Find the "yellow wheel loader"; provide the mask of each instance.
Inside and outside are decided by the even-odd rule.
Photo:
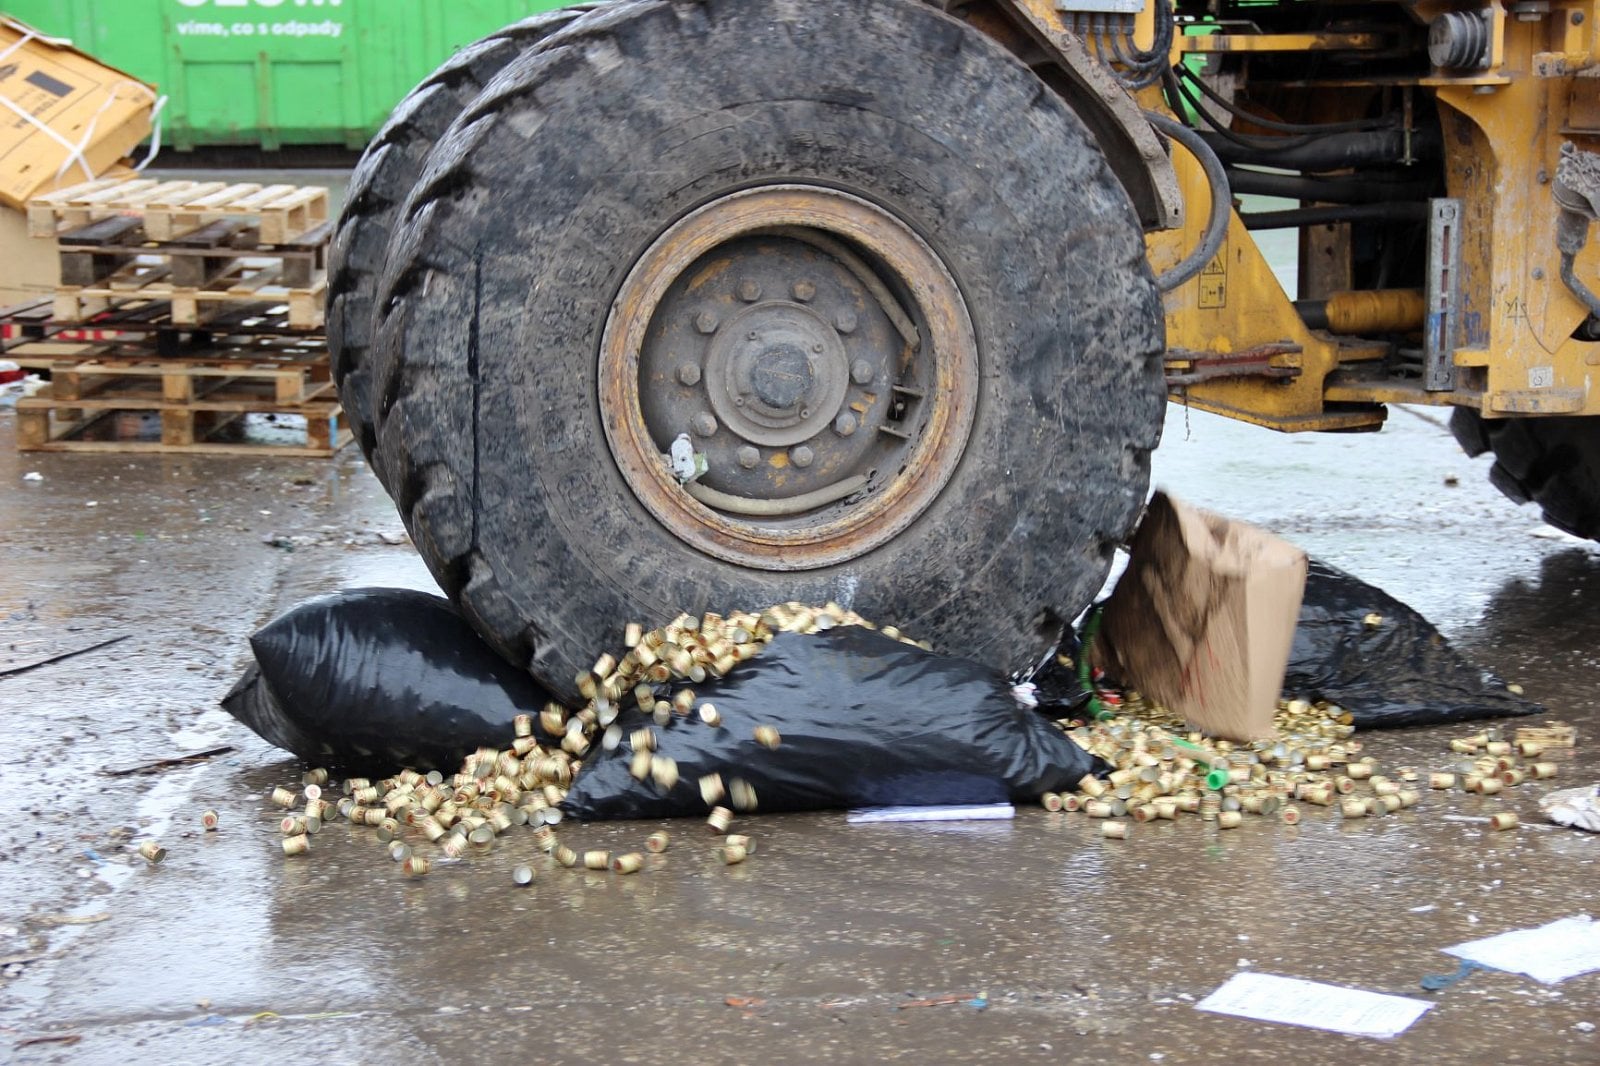
[[[1093,596],[1143,504],[1166,398],[1280,430],[1374,431],[1390,402],[1445,405],[1468,452],[1495,451],[1495,484],[1580,536],[1600,534],[1592,364],[1600,359],[1599,253],[1587,238],[1600,206],[1600,87],[1595,5],[1557,0],[1489,4],[1147,0],[612,0],[532,17],[459,52],[401,104],[360,161],[337,232],[330,271],[330,338],[345,411],[434,575],[489,642],[566,698],[625,623],[788,601],[839,602],[952,650],[1010,667],[1030,663]],[[1299,235],[1298,291],[1284,291],[1253,235],[1287,228]]]

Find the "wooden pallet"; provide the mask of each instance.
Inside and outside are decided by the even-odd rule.
[[[44,365],[23,355],[34,368],[50,372],[53,399],[67,403],[100,397],[125,398],[144,386],[156,386],[163,401],[185,404],[218,399],[219,390],[235,390],[226,398],[252,400],[264,398],[270,385],[270,398],[279,405],[292,407],[334,396],[327,351],[267,355],[252,351],[195,353],[182,358],[166,358],[97,345],[67,357],[58,356]],[[252,390],[242,394],[237,391],[242,385]]]
[[[206,288],[188,288],[172,283],[173,264],[132,261],[93,286],[60,286],[53,301],[52,318],[59,322],[82,323],[132,302],[164,301],[171,305],[168,310],[171,326],[194,328],[204,326],[220,305],[235,303],[280,303],[287,308],[287,327],[291,330],[316,330],[322,328],[326,278],[319,278],[308,288],[289,287],[282,283],[281,268],[271,264],[257,264],[247,260],[233,260],[230,267],[216,276]]]
[[[7,346],[53,339],[117,340],[143,346],[165,356],[177,355],[189,345],[229,342],[259,346],[299,345],[318,342],[321,338],[319,330],[290,330],[288,304],[281,302],[221,304],[198,325],[180,325],[172,320],[170,301],[150,299],[119,301],[87,323],[58,320],[54,315],[54,301],[48,297],[0,309],[0,322],[5,323]]]
[[[119,214],[59,234],[59,284],[71,287],[87,287],[102,284],[134,262],[166,264],[173,286],[208,290],[243,261],[276,268],[278,283],[290,289],[309,289],[325,276],[327,247],[333,224],[327,221],[280,245],[263,245],[259,225],[242,218],[218,220],[166,243],[147,240],[140,217]]]
[[[196,374],[185,381],[171,374],[152,384],[147,377],[112,386],[97,386],[90,395],[57,396],[57,385],[16,403],[18,450],[49,451],[321,457],[330,457],[353,439],[337,399],[320,397],[287,404],[276,402],[277,379],[254,383],[245,376],[218,377],[216,385]],[[289,442],[230,440],[227,436],[254,415],[288,416],[304,420],[303,440]],[[143,415],[159,416],[160,440],[96,439],[96,433],[124,418]],[[168,388],[182,394],[176,398],[165,394]]]
[[[117,215],[140,215],[145,238],[154,241],[171,241],[217,221],[243,218],[256,220],[261,244],[286,245],[329,220],[329,190],[325,187],[250,183],[100,179],[34,198],[27,207],[28,229],[31,236],[53,237]]]
[[[49,389],[17,402],[18,448],[24,451],[67,451],[330,456],[352,438],[334,392],[326,349],[311,345],[274,350],[246,348],[190,350],[183,359],[164,358],[126,342],[84,346],[46,340],[18,350],[32,364],[51,373]],[[231,441],[224,438],[254,415],[291,416],[305,424],[302,441]],[[161,440],[95,439],[98,432],[127,419],[159,419]],[[51,350],[56,357],[39,366]]]

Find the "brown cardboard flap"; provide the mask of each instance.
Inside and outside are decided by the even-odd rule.
[[[1217,736],[1243,740],[1270,737],[1305,583],[1307,560],[1302,550],[1253,526],[1188,506],[1159,491],[1152,499],[1132,545],[1129,566],[1107,603],[1101,625],[1102,657],[1124,683],[1185,718],[1191,726]]]
[[[101,175],[149,135],[157,95],[154,87],[95,59],[59,39],[47,37],[16,19],[0,17],[0,114],[0,202],[21,210],[34,195],[81,183]]]

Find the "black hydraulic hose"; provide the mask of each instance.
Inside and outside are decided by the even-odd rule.
[[[1207,178],[1211,196],[1211,212],[1199,246],[1174,267],[1156,278],[1156,285],[1161,292],[1169,292],[1198,275],[1218,252],[1226,236],[1232,205],[1232,197],[1227,174],[1220,160],[1197,132],[1166,115],[1146,110],[1145,115],[1152,126],[1191,152],[1200,164]]]
[[[1248,152],[1280,151],[1285,148],[1299,147],[1315,143],[1320,139],[1314,135],[1307,135],[1284,137],[1263,137],[1236,133],[1210,113],[1205,106],[1167,69],[1163,77],[1169,96],[1176,96],[1207,125],[1211,127],[1211,132],[1203,134],[1213,143],[1229,142]],[[1181,114],[1181,107],[1174,111]]]
[[[1392,164],[1408,157],[1415,159],[1437,159],[1441,150],[1441,137],[1438,129],[1425,127],[1409,133],[1399,129],[1336,134],[1306,139],[1280,147],[1267,147],[1261,144],[1241,145],[1219,134],[1202,132],[1198,133],[1225,163],[1268,166],[1316,173],[1377,164]]]
[[[1152,47],[1148,50],[1139,49],[1133,39],[1135,20],[1132,15],[1112,16],[1111,37],[1116,58],[1127,70],[1118,77],[1129,89],[1142,89],[1154,84],[1166,74],[1175,30],[1175,16],[1169,0],[1157,0],[1154,16],[1154,33]]]
[[[1554,190],[1556,201],[1562,208],[1557,223],[1557,246],[1560,253],[1560,278],[1569,291],[1589,308],[1591,315],[1600,317],[1600,298],[1576,276],[1574,268],[1575,257],[1585,245],[1592,217],[1586,211],[1573,209],[1567,205],[1572,201],[1583,201],[1587,207],[1586,197],[1581,193],[1571,197],[1563,197],[1565,187],[1559,177]]]
[[[1581,281],[1576,276],[1574,270],[1575,256],[1571,253],[1562,253],[1560,260],[1560,278],[1572,294],[1585,304],[1593,316],[1600,317],[1600,298]]]
[[[1278,121],[1246,111],[1213,89],[1195,72],[1180,64],[1173,68],[1179,76],[1199,90],[1202,94],[1234,116],[1263,128],[1298,134],[1314,134],[1381,129],[1394,125],[1392,121],[1384,118],[1357,120],[1333,123],[1305,124]]]
[[[1427,199],[1432,184],[1424,181],[1392,182],[1368,179],[1333,180],[1308,178],[1297,175],[1228,168],[1228,174],[1231,188],[1235,194],[1260,194],[1321,203],[1375,203]]]
[[[1310,227],[1314,225],[1345,222],[1373,221],[1416,222],[1428,218],[1428,204],[1419,202],[1392,202],[1343,205],[1240,214],[1241,220],[1248,230]]]

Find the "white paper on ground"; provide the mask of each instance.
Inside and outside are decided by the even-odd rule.
[[[1600,922],[1581,914],[1531,929],[1516,930],[1443,949],[1447,953],[1495,969],[1524,974],[1545,984],[1554,984],[1571,977],[1600,969]]]
[[[980,820],[1008,820],[1014,817],[1014,806],[1007,803],[977,805],[915,806],[866,808],[848,811],[847,824],[859,824],[881,822],[914,822]]]
[[[1262,973],[1246,972],[1237,974],[1195,1006],[1200,1010],[1264,1021],[1328,1030],[1351,1035],[1390,1038],[1404,1031],[1433,1006],[1431,1002]]]

